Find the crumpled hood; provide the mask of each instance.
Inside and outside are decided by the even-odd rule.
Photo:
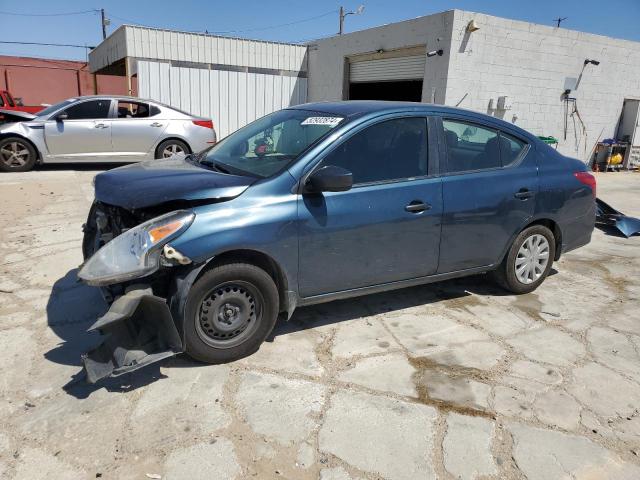
[[[6,109],[0,109],[0,117],[6,122],[15,122],[30,121],[36,118],[36,115],[26,112],[16,110]]]
[[[257,179],[250,177],[223,174],[201,167],[182,158],[173,158],[164,160],[151,160],[114,169],[95,176],[95,196],[97,201],[129,209],[136,209],[148,207],[176,200],[204,200],[221,201],[236,197],[245,191]]]

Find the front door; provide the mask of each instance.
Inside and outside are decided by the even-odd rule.
[[[537,164],[534,155],[527,155],[529,147],[524,140],[509,134],[462,120],[452,118],[443,120],[447,154],[446,169],[443,179],[443,204],[442,237],[438,273],[445,273],[491,265],[501,260],[501,256],[513,236],[534,213],[535,200],[538,190]]]
[[[77,103],[65,109],[62,113],[67,117],[63,119],[50,119],[45,122],[45,136],[49,157],[56,159],[76,160],[80,161],[101,159],[110,156],[112,151],[111,142],[111,122],[109,115],[111,104],[111,99],[96,99]]]
[[[155,119],[154,116],[161,112],[155,106],[152,112],[149,103],[120,100],[117,105],[116,112],[116,118],[113,119],[111,128],[112,134],[113,156],[119,160],[140,160],[153,154],[152,150],[169,123],[168,119]]]
[[[307,297],[425,276],[435,273],[438,263],[442,206],[442,186],[439,178],[429,176],[427,130],[427,122],[425,117],[409,117],[388,120],[374,124],[356,133],[333,149],[322,161],[320,165],[334,165],[348,169],[353,173],[354,185],[350,191],[303,195],[299,198],[299,288],[301,296]]]

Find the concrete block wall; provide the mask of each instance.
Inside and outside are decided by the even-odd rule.
[[[342,35],[318,40],[308,45],[308,101],[328,101],[342,100],[345,77],[344,69],[345,57],[363,54],[373,53],[380,49],[386,52],[416,46],[426,46],[426,51],[442,49],[447,53],[441,57],[427,58],[423,86],[423,101],[430,101],[435,98],[436,103],[444,103],[447,77],[448,53],[450,49],[451,30],[453,25],[453,10],[437,14]]]
[[[586,159],[598,137],[605,138],[614,136],[624,98],[640,98],[640,47],[639,43],[464,11],[455,10],[450,48],[445,103],[454,106],[467,94],[460,107],[491,114],[512,122],[538,135],[552,135],[560,140],[559,150],[568,155]],[[586,127],[586,135],[576,115],[568,118],[567,140],[564,139],[564,103],[561,97],[564,90],[565,77],[579,77],[585,59],[600,60],[600,66],[586,65],[579,88],[570,94],[576,98],[578,111]],[[507,96],[511,111],[488,111],[490,98],[496,103],[499,96]],[[473,18],[481,29],[471,33],[466,33],[466,26]]]

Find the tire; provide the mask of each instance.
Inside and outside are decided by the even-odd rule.
[[[251,264],[239,263],[231,263],[216,267],[204,273],[195,283],[189,292],[186,304],[184,323],[186,353],[193,358],[200,361],[213,364],[230,362],[247,356],[255,352],[272,330],[278,317],[279,307],[279,297],[277,288],[272,278],[263,270]]]
[[[28,141],[20,137],[9,137],[0,140],[0,171],[9,172],[23,172],[32,170],[36,163],[37,157],[37,152],[33,145]]]
[[[504,289],[517,294],[522,294],[534,291],[546,278],[552,266],[555,255],[555,239],[553,234],[547,227],[540,225],[534,225],[525,229],[516,237],[502,263],[493,274],[494,279]],[[546,264],[541,264],[546,254]]]
[[[160,143],[156,150],[155,155],[156,159],[170,158],[175,155],[186,155],[192,152],[189,147],[185,142],[175,139],[169,139]]]

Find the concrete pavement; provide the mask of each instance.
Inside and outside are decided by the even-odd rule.
[[[145,479],[149,473],[168,479],[231,478],[290,479],[524,479],[640,479],[640,238],[622,239],[596,231],[591,245],[565,256],[537,292],[521,296],[507,295],[480,276],[300,309],[289,322],[278,326],[272,338],[255,355],[229,365],[207,366],[180,357],[93,388],[77,381],[81,354],[98,340],[84,331],[105,307],[96,291],[75,281],[76,268],[81,262],[81,229],[92,199],[91,180],[95,171],[58,169],[0,176],[0,359],[0,477],[22,479],[110,478]],[[621,210],[640,217],[640,174],[599,174],[599,196]]]

